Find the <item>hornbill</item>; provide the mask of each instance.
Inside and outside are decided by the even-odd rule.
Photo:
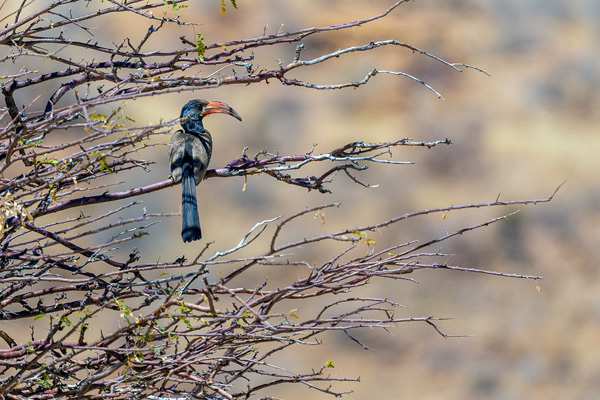
[[[202,237],[197,205],[195,185],[199,184],[207,171],[212,151],[212,138],[209,132],[203,127],[203,116],[214,113],[223,113],[228,114],[241,121],[239,114],[226,104],[218,101],[191,100],[181,109],[181,126],[184,130],[179,130],[172,136],[169,153],[169,158],[171,177],[175,182],[182,181],[182,199],[181,203],[182,211],[182,226],[181,235],[184,242],[188,242],[198,240]]]

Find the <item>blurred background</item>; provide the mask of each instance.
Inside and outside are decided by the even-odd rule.
[[[566,182],[552,202],[523,208],[506,222],[453,239],[441,246],[453,265],[548,277],[538,282],[531,281],[436,270],[411,274],[417,282],[373,282],[366,292],[404,304],[395,316],[434,316],[455,318],[438,324],[445,333],[473,337],[444,339],[426,324],[406,324],[388,331],[355,332],[371,350],[364,350],[341,333],[324,336],[324,345],[305,348],[277,361],[298,373],[320,368],[329,359],[336,367],[328,372],[347,377],[360,376],[362,382],[339,385],[335,389],[354,391],[347,399],[600,399],[600,214],[599,209],[600,129],[600,3],[594,0],[445,0],[421,0],[403,5],[386,18],[352,30],[316,35],[304,41],[303,60],[343,48],[391,38],[405,42],[452,62],[471,64],[486,71],[490,76],[468,68],[461,73],[431,59],[399,47],[388,47],[365,53],[350,54],[289,76],[322,85],[361,80],[372,68],[405,72],[424,80],[444,96],[444,101],[416,82],[399,76],[378,75],[362,88],[328,92],[280,85],[279,81],[138,100],[127,104],[127,113],[139,123],[175,118],[184,102],[195,97],[225,101],[243,116],[243,123],[219,115],[205,122],[214,137],[213,169],[224,165],[248,147],[249,156],[265,149],[272,153],[304,154],[316,143],[316,152],[326,152],[351,141],[392,141],[408,136],[420,142],[451,138],[452,146],[394,149],[394,159],[416,162],[405,166],[374,165],[358,179],[379,187],[368,189],[352,183],[343,173],[336,176],[329,195],[310,193],[263,176],[250,177],[245,188],[243,179],[210,179],[198,186],[203,229],[214,250],[230,249],[258,221],[335,201],[343,205],[326,213],[326,225],[309,218],[296,225],[297,234],[382,221],[408,212],[447,205],[548,197],[561,183]],[[324,26],[365,18],[387,9],[394,1],[340,1],[292,0],[281,2],[258,0],[229,5],[223,16],[217,1],[195,2],[178,13],[201,26],[180,28],[170,36],[203,34],[207,44],[315,26]],[[426,240],[518,209],[501,208],[415,219],[374,235],[378,248],[412,239]],[[182,246],[179,236],[179,220],[176,216],[149,229],[151,236],[133,244],[140,249],[145,261],[197,255],[199,247]],[[180,191],[179,186],[141,198],[148,212],[178,212]],[[279,58],[285,65],[294,58],[295,45],[256,50],[255,68],[275,69]],[[101,35],[140,39],[149,27],[146,19],[116,22]],[[152,154],[157,163],[149,173],[137,173],[136,186],[167,178],[166,146]],[[329,398],[324,394],[296,385],[274,389],[263,394],[286,399]],[[295,278],[279,271],[256,269],[256,278],[287,282]],[[167,34],[163,43],[157,35],[148,45],[164,49],[172,45]],[[327,260],[315,251],[310,261]],[[213,70],[196,71],[202,77]],[[310,310],[297,310],[302,318]]]
[[[407,398],[430,399],[600,399],[600,188],[598,181],[600,142],[600,3],[591,0],[547,1],[491,0],[423,1],[404,4],[385,19],[352,30],[314,36],[305,41],[304,60],[348,46],[393,38],[408,43],[450,61],[475,65],[491,76],[467,69],[461,73],[407,49],[386,47],[369,53],[352,54],[291,76],[319,84],[361,80],[371,68],[406,72],[424,80],[444,96],[444,101],[410,79],[379,74],[363,88],[329,92],[282,86],[276,81],[247,88],[227,87],[192,95],[227,101],[245,118],[242,124],[224,117],[206,122],[215,137],[214,168],[238,156],[242,147],[250,146],[249,155],[262,149],[285,154],[302,154],[317,142],[317,151],[326,151],[350,141],[390,141],[406,136],[423,141],[451,138],[453,145],[431,149],[405,148],[394,150],[394,158],[416,162],[410,166],[373,166],[360,180],[380,187],[370,190],[351,183],[342,173],[335,178],[330,196],[306,192],[263,177],[250,178],[243,193],[243,181],[212,179],[198,189],[207,205],[227,201],[226,210],[202,214],[203,223],[218,247],[234,245],[243,230],[280,212],[333,201],[342,202],[341,209],[326,212],[327,230],[348,222],[358,225],[429,207],[489,201],[548,197],[560,183],[567,181],[551,203],[525,207],[507,222],[446,242],[441,250],[454,254],[451,264],[543,276],[540,294],[532,281],[441,271],[424,271],[410,276],[420,283],[374,282],[368,292],[398,301],[406,306],[396,316],[434,316],[456,318],[440,324],[445,333],[475,335],[468,338],[444,339],[426,325],[408,324],[389,331],[355,332],[371,349],[365,351],[342,334],[325,336],[325,344],[289,356],[283,363],[296,371],[320,367],[329,358],[336,367],[331,373],[362,379],[360,383],[344,385],[353,400]],[[206,42],[218,42],[305,27],[335,24],[372,16],[390,6],[392,1],[301,1],[278,2],[256,1],[222,15],[209,1],[188,11],[197,14]],[[429,238],[515,210],[510,208],[457,213],[413,220],[374,236],[378,247],[404,240]],[[278,58],[285,64],[293,59],[295,45],[255,53],[260,67],[275,68]],[[315,390],[284,386],[268,394],[285,399],[328,398]],[[175,116],[185,100],[177,98],[169,106]],[[154,104],[157,114],[165,111],[165,104]],[[171,230],[176,231],[179,221],[173,219]],[[299,229],[312,229],[310,220]]]

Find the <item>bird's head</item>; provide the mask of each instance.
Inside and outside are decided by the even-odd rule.
[[[194,124],[199,123],[201,124],[203,117],[209,114],[216,113],[225,113],[241,121],[242,119],[237,112],[225,103],[217,101],[209,101],[197,99],[196,100],[192,100],[185,104],[181,111],[181,117],[183,120],[182,125],[186,130],[191,129]]]

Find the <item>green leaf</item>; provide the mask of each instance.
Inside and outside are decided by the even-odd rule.
[[[94,120],[105,120],[109,117],[107,115],[99,113],[92,113],[94,114],[89,114],[89,119]]]
[[[193,327],[189,320],[188,319],[184,317],[180,317],[179,320],[184,322],[187,326],[188,328],[193,329]]]
[[[178,1],[174,0],[171,2],[171,6],[169,6],[169,2],[167,0],[163,0],[163,2],[164,6],[172,8],[172,9],[175,13],[177,16],[177,11],[181,9],[189,7],[185,4],[177,4],[177,2]]]
[[[197,48],[197,52],[199,60],[202,61],[204,60],[205,49],[204,38],[202,34],[196,34],[197,38],[196,42]]]
[[[58,188],[57,184],[51,183],[49,185],[51,197],[52,197],[52,201],[56,202],[56,195]]]
[[[46,389],[48,389],[52,387],[52,383],[50,377],[50,376],[47,372],[43,372],[41,378],[36,378],[36,379],[40,385]]]
[[[102,172],[107,171],[111,173],[115,172],[110,168],[106,159],[106,154],[100,151],[96,150],[89,153],[92,155],[98,155],[98,156],[96,160],[100,165],[100,171]]]
[[[226,10],[226,2],[225,0],[221,0],[221,13],[224,14],[225,14]],[[236,0],[230,0],[231,3],[235,9],[239,8],[237,6]]]
[[[329,368],[335,368],[335,367],[331,360],[327,360],[325,364],[326,367]]]
[[[18,145],[23,146],[23,145],[29,147],[34,147],[42,143],[42,139],[31,140],[27,140],[19,139],[18,141]]]
[[[185,314],[190,314],[191,310],[191,309],[184,305],[179,305],[180,313]]]

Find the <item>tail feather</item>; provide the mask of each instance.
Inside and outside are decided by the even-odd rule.
[[[193,167],[190,163],[186,163],[183,167],[182,182],[182,227],[181,236],[184,242],[188,242],[202,239],[201,230],[198,211],[196,195],[195,181],[193,173]]]

